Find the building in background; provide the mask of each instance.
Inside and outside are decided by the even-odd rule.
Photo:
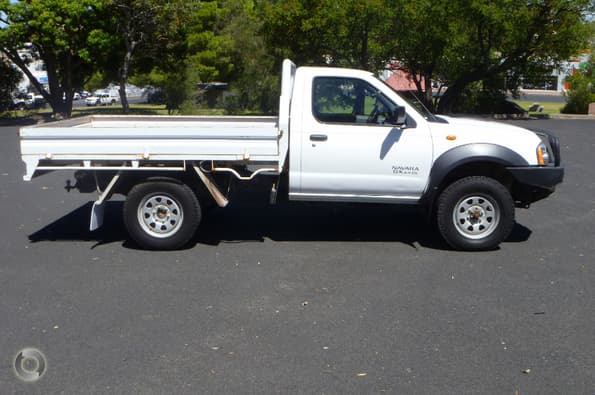
[[[524,78],[521,83],[521,90],[535,90],[563,93],[568,89],[568,85],[566,79],[580,69],[581,65],[588,61],[590,54],[588,53],[583,53],[583,54],[562,63],[560,67],[552,70],[541,75],[534,76],[530,78]]]
[[[563,63],[560,67],[552,70],[541,75],[534,76],[530,78],[523,78],[520,87],[521,90],[535,90],[563,93],[569,88],[565,79],[578,71],[589,59],[591,53],[584,53]],[[393,61],[387,65],[385,69],[382,73],[381,77],[389,86],[398,91],[413,91],[417,89],[411,74],[397,61]],[[437,81],[432,81],[433,96],[438,95],[446,90],[446,86],[440,89],[440,85]],[[425,86],[424,82],[422,76],[422,86]]]

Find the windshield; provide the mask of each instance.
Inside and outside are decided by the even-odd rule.
[[[433,122],[448,123],[445,119],[439,117],[432,113],[423,103],[417,95],[416,91],[397,91],[390,86],[386,82],[382,81],[384,84],[396,93],[410,105],[421,115],[429,122]]]

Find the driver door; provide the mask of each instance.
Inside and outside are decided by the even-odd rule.
[[[394,124],[398,106],[379,90],[366,81],[357,78],[317,77],[313,81],[311,104],[311,119],[303,123],[305,129],[301,134],[301,166],[297,191],[292,192],[292,198],[312,200],[371,201],[418,200],[425,187],[431,164],[432,148],[430,133],[425,125],[416,125],[410,122],[407,126]]]

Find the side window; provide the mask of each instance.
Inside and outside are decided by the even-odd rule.
[[[314,79],[313,86],[312,110],[315,117],[318,121],[326,123],[377,124],[388,124],[397,106],[374,87],[366,82],[358,79],[330,77],[318,77]]]

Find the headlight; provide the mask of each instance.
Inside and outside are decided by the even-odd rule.
[[[540,155],[543,155],[543,165],[551,165],[560,166],[561,161],[560,150],[560,141],[558,137],[551,132],[545,130],[537,129],[530,129],[540,138],[542,143],[537,148],[537,153],[538,163],[542,166],[542,162],[540,159]]]
[[[550,160],[550,155],[547,148],[546,143],[545,145],[542,141],[537,147],[537,160],[539,165],[545,165],[549,164]]]

